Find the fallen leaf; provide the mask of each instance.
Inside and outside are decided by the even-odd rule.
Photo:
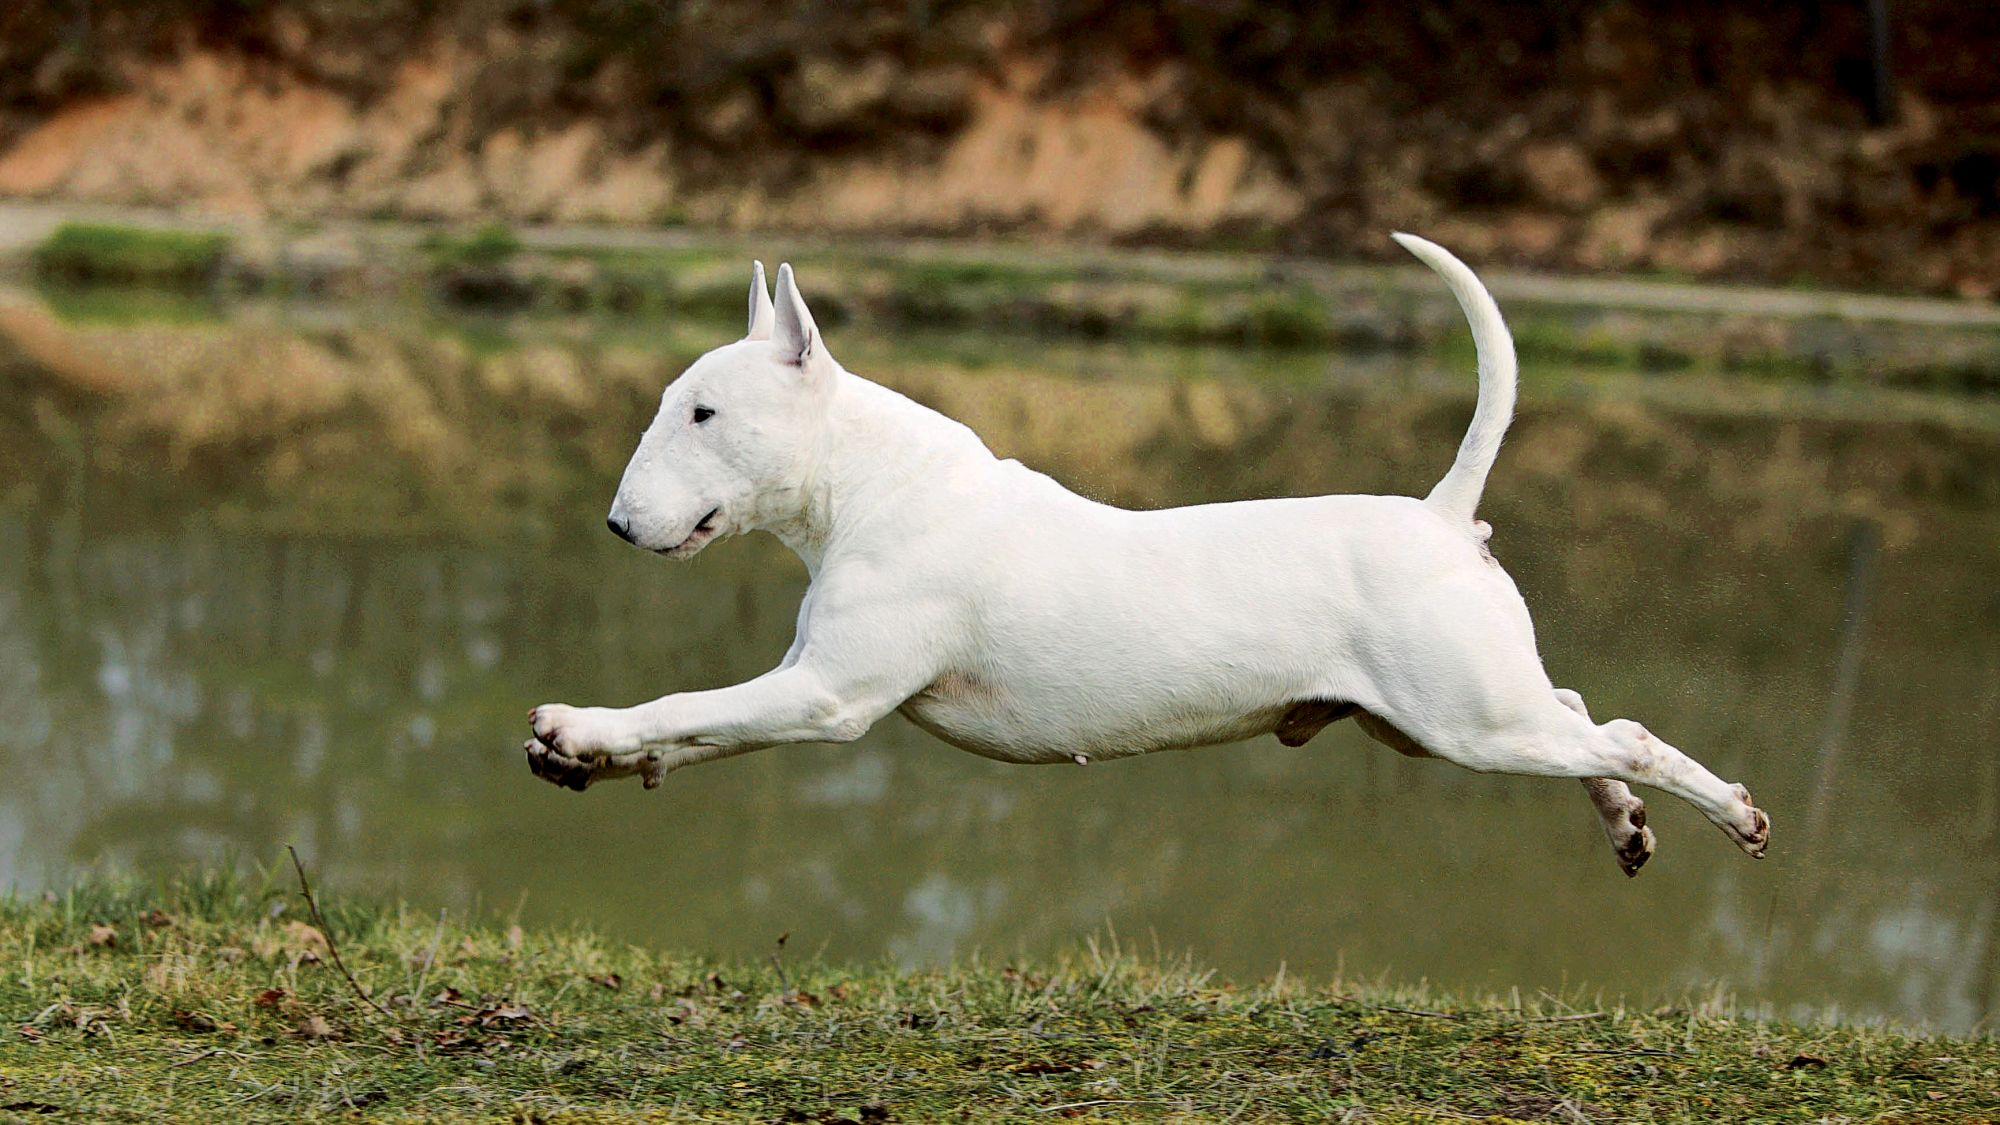
[[[299,920],[287,921],[283,929],[288,944],[294,952],[304,952],[316,954],[328,951],[330,947],[327,938],[317,927]]]
[[[199,1012],[188,1010],[177,1010],[172,1014],[176,1024],[182,1029],[197,1033],[210,1033],[218,1030],[219,1025],[212,1017]]]
[[[156,908],[148,910],[142,917],[143,922],[148,926],[155,929],[172,928],[177,924],[177,920],[171,915]]]
[[[288,998],[289,994],[285,989],[273,987],[259,992],[253,999],[253,1004],[259,1007],[268,1008],[278,1006]]]
[[[650,999],[657,1002],[664,1000],[667,994],[667,986],[663,983],[655,983],[649,990],[648,994]]]
[[[99,923],[91,925],[87,941],[90,946],[104,948],[113,948],[117,945],[118,933],[114,926]]]
[[[429,1002],[434,1006],[441,1006],[459,1004],[463,999],[462,993],[454,987],[446,986]]]
[[[616,973],[593,975],[589,977],[591,981],[609,990],[617,991],[622,985],[622,978]]]
[[[337,1038],[340,1033],[321,1015],[313,1014],[306,1017],[295,1030],[299,1037],[311,1040],[331,1040]]]
[[[473,1017],[481,1027],[488,1027],[504,1023],[512,1023],[533,1020],[535,1017],[529,1009],[518,1004],[506,1003],[481,1010]]]
[[[790,998],[792,1002],[802,1007],[813,1008],[819,1006],[821,1001],[815,994],[802,990],[796,990]]]
[[[31,1025],[21,1025],[18,1029],[19,1034],[25,1039],[32,1041],[36,1041],[42,1038],[42,1032]]]
[[[1947,1099],[1947,1094],[1941,1091],[1934,1091],[1927,1091],[1927,1097],[1932,1100],[1937,1101],[1941,1101]]]
[[[1794,1056],[1786,1065],[1788,1069],[1796,1070],[1809,1068],[1816,1069],[1824,1069],[1828,1064],[1826,1059],[1801,1053]]]

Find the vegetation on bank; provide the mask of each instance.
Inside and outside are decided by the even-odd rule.
[[[77,222],[62,223],[34,252],[34,265],[39,276],[58,283],[77,285],[105,284],[150,286],[172,289],[200,288],[215,282],[229,246],[229,238],[216,233]]]
[[[2000,1111],[2000,1043],[1852,1027],[1796,1026],[1735,1018],[1717,1004],[1647,1010],[1544,998],[1466,1003],[1413,990],[1277,980],[1240,988],[1188,966],[1143,962],[1097,946],[1046,966],[975,962],[934,972],[846,967],[794,959],[779,940],[764,962],[726,964],[610,943],[583,930],[539,931],[330,900],[318,919],[285,874],[266,882],[210,874],[157,886],[101,882],[0,905],[0,1120],[62,1116],[103,1121],[404,1116],[583,1121],[643,1117],[757,1121],[1106,1120],[1816,1120],[1987,1121]]]
[[[1384,352],[1471,351],[1461,314],[1438,281],[1412,264],[1401,271],[1235,255],[1045,255],[1015,247],[837,243],[814,246],[801,264],[816,316],[825,327],[856,321],[892,328],[993,331],[1162,344]],[[72,223],[61,226],[34,254],[35,269],[71,307],[89,304],[75,295],[94,286],[333,298],[424,297],[451,309],[561,316],[736,318],[741,315],[749,249],[728,236],[681,236],[653,245],[562,244],[529,239],[503,223],[409,234],[329,252],[323,245],[304,251],[281,239]],[[1972,320],[1959,327],[1788,313],[1633,310],[1576,303],[1507,300],[1507,312],[1524,364],[1654,374],[1688,371],[1819,384],[1843,382],[1972,394],[2000,392],[2000,326]]]

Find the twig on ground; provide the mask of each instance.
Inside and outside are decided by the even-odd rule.
[[[771,955],[770,960],[780,980],[781,988],[786,996],[791,996],[793,990],[782,962],[782,955],[785,944],[789,937],[789,930],[779,936],[776,940],[776,951]]]
[[[301,887],[301,894],[307,904],[313,922],[327,942],[329,954],[336,967],[359,998],[370,1008],[385,1018],[393,1020],[393,1016],[379,1004],[373,1000],[344,963],[332,930],[325,921],[309,883],[305,869],[295,847],[287,843],[287,850],[293,862]]]

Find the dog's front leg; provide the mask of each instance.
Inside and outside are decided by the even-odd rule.
[[[889,677],[877,683],[845,683],[834,686],[809,664],[794,664],[733,687],[672,695],[630,708],[581,708],[558,704],[542,705],[529,714],[535,737],[524,746],[533,772],[555,784],[579,790],[599,780],[639,775],[650,789],[668,772],[684,766],[786,743],[852,741],[906,697]]]

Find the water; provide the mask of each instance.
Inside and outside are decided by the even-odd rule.
[[[1475,990],[1586,987],[1646,1004],[1728,989],[1747,1008],[1969,1029],[1993,1020],[2000,977],[2000,430],[1986,414],[1932,403],[1684,382],[1608,382],[1537,372],[1482,511],[1534,611],[1555,681],[1582,691],[1599,717],[1635,716],[1754,794],[1776,821],[1771,858],[1750,862],[1685,805],[1648,793],[1661,851],[1636,881],[1620,876],[1577,784],[1482,776],[1385,752],[1343,723],[1298,750],[1272,740],[1084,768],[999,766],[941,745],[894,716],[853,746],[780,748],[675,774],[659,792],[612,784],[578,796],[532,779],[519,755],[526,709],[537,702],[623,703],[752,677],[785,651],[805,574],[774,541],[735,539],[682,566],[636,553],[602,530],[611,488],[666,379],[726,326],[420,320],[379,310],[243,310],[226,319],[51,308],[18,292],[0,301],[0,882],[31,891],[106,868],[153,874],[204,861],[269,862],[295,841],[334,893],[403,894],[421,905],[598,925],[645,944],[759,957],[785,932],[792,948],[909,964],[1058,953],[1110,930],[1127,946],[1193,955],[1229,975],[1385,976]],[[1069,346],[957,335],[891,343],[851,327],[830,333],[835,355],[976,426],[996,446],[1103,498],[1143,505],[1330,490],[1421,491],[1447,465],[1468,406],[1470,373],[1381,358]]]

